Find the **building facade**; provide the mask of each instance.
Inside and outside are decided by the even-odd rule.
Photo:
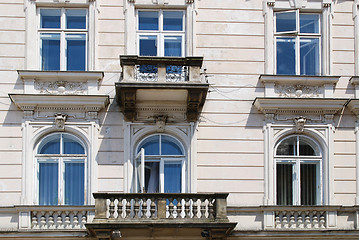
[[[355,0],[132,0],[3,0],[0,4],[0,67],[1,84],[0,150],[3,155],[0,159],[0,238],[9,239],[300,239],[359,239],[359,85],[359,1]]]

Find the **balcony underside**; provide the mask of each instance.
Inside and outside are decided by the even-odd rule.
[[[124,115],[126,121],[134,121],[138,120],[143,121],[148,120],[152,121],[157,116],[164,116],[168,117],[168,121],[186,121],[190,122],[197,121],[198,118],[205,101],[209,85],[206,83],[194,82],[190,83],[186,82],[182,83],[175,83],[157,82],[153,83],[135,82],[120,82],[116,84],[116,90],[117,100]]]
[[[116,239],[113,234],[118,230],[119,230],[123,239],[144,239],[148,238],[152,239],[158,237],[158,238],[171,236],[175,236],[179,239],[186,239],[201,238],[203,234],[207,234],[215,239],[223,239],[227,237],[235,227],[236,223],[222,222],[202,222],[190,221],[182,222],[167,220],[160,222],[158,221],[154,222],[134,221],[130,222],[104,223],[88,223],[86,226],[90,233],[90,235],[99,239]]]

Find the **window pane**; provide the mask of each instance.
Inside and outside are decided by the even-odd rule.
[[[300,14],[300,32],[303,33],[319,33],[319,14]]]
[[[138,150],[139,152],[141,148],[144,148],[145,150],[145,155],[160,155],[159,146],[159,137],[157,134],[156,136],[152,136],[148,138],[139,146]]]
[[[283,140],[277,148],[276,155],[280,155],[295,156],[297,151],[296,150],[297,137],[290,137],[290,138]]]
[[[182,56],[182,37],[180,36],[165,36],[164,40],[165,56]]]
[[[40,163],[39,166],[39,204],[42,205],[57,205],[58,203],[58,164],[56,163]]]
[[[317,38],[301,38],[300,41],[300,71],[301,75],[319,75],[319,39]]]
[[[141,30],[159,30],[158,23],[158,12],[156,11],[140,11],[138,12],[139,20],[139,24],[138,29]]]
[[[42,70],[60,70],[60,34],[46,34],[44,33],[40,36],[42,44],[41,48],[41,52]]]
[[[183,12],[179,11],[164,11],[163,14],[163,30],[166,31],[182,31],[183,29]]]
[[[317,194],[316,187],[316,181],[317,183],[316,176],[316,165],[312,164],[301,164],[300,169],[301,173],[300,174],[301,201],[301,205],[315,205],[316,203],[316,192]]]
[[[68,34],[66,35],[67,45],[67,70],[86,70],[86,35],[84,34]]]
[[[292,169],[292,165],[288,164],[277,164],[277,205],[293,205],[293,200],[292,198],[293,194],[293,190]]]
[[[302,156],[318,156],[320,155],[319,150],[315,145],[316,149],[313,149],[313,148],[309,143],[302,139],[300,139],[299,142],[299,155]]]
[[[140,51],[140,55],[143,56],[157,56],[157,36],[153,36],[141,35],[139,38],[140,44],[139,42]]]
[[[181,165],[180,163],[176,164],[171,164],[173,163],[169,164],[164,164],[164,192],[167,193],[180,193],[181,191],[181,181],[182,177],[181,170]]]
[[[149,193],[152,193],[159,192],[159,162],[145,162],[145,191]]]
[[[65,163],[65,174],[64,178],[65,184],[65,199],[64,203],[70,205],[83,205],[84,203],[84,163]]]
[[[66,154],[85,154],[85,152],[83,146],[76,140],[70,137],[65,135],[63,138],[63,147],[64,145],[63,153]]]
[[[276,42],[277,50],[277,74],[296,74],[295,67],[295,39],[293,38],[277,38]]]
[[[61,28],[61,10],[59,9],[41,9],[40,12],[40,27],[43,28]]]
[[[162,147],[161,152],[162,155],[183,155],[183,153],[179,144],[176,140],[171,137],[167,136],[162,136],[162,140],[161,147]]]
[[[283,32],[292,31],[296,31],[296,12],[294,11],[292,12],[290,12],[276,13],[276,32]]]
[[[60,154],[60,135],[55,135],[45,139],[40,145],[38,152],[40,154]]]
[[[69,29],[86,29],[86,10],[66,10],[66,28]]]

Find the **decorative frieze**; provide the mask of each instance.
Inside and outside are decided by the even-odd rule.
[[[56,82],[48,81],[40,81],[36,80],[35,83],[35,90],[39,92],[41,94],[65,94],[63,95],[69,94],[73,95],[80,94],[86,94],[87,92],[87,82],[79,82],[59,81],[54,81]]]
[[[280,97],[300,98],[319,98],[322,94],[322,89],[318,86],[298,85],[275,85],[275,91],[278,95]]]

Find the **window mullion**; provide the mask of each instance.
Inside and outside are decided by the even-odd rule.
[[[164,175],[164,160],[162,157],[160,160],[160,177],[159,175],[160,182],[159,180],[160,186],[159,186],[160,188],[160,192],[163,193],[164,191],[164,180],[165,182]]]
[[[64,186],[63,188],[64,180],[63,182],[64,178],[63,176],[64,172],[64,168],[63,164],[64,164],[63,158],[60,157],[58,160],[58,202],[60,205],[64,204],[63,194]]]

